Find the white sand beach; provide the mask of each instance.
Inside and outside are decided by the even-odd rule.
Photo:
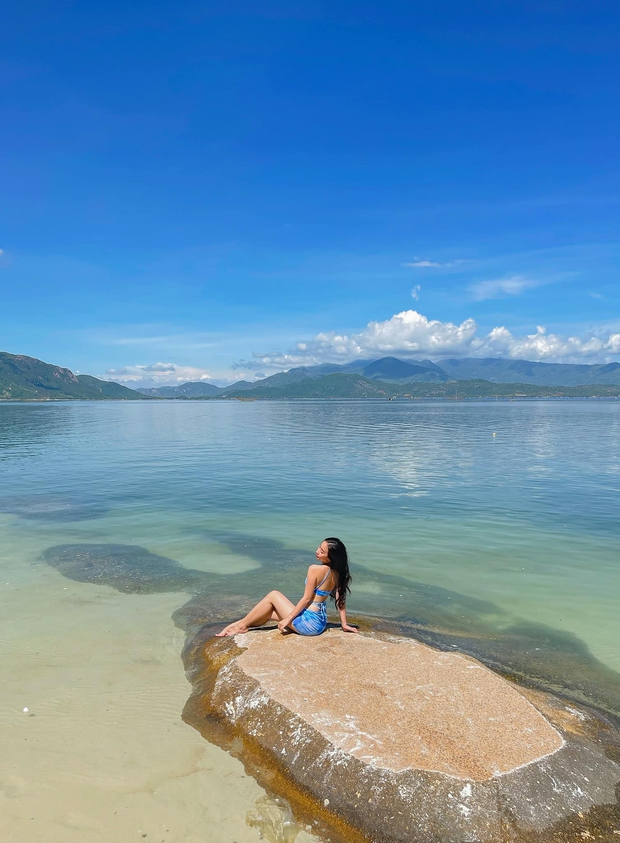
[[[184,634],[172,624],[171,614],[184,600],[183,594],[140,596],[118,594],[110,588],[71,582],[46,566],[32,566],[32,582],[26,582],[23,561],[19,567],[19,585],[11,584],[11,560],[3,559],[1,634],[3,688],[0,724],[2,751],[0,759],[0,839],[4,843],[100,843],[105,840],[168,843],[255,843],[260,834],[245,824],[246,813],[264,793],[244,771],[240,762],[207,742],[179,717],[189,692],[180,657]]]

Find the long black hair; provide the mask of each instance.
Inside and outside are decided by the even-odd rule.
[[[350,594],[350,583],[352,579],[349,570],[348,554],[345,545],[339,538],[333,537],[329,537],[324,540],[328,546],[328,555],[330,567],[337,575],[336,584],[330,595],[335,599],[338,608],[341,609],[345,607],[347,594]]]

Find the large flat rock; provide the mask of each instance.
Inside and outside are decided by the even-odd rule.
[[[560,734],[515,687],[468,656],[438,651],[410,639],[385,639],[329,633],[318,640],[296,636],[290,638],[275,634],[251,633],[238,637],[237,643],[246,650],[235,662],[248,675],[256,679],[269,696],[318,730],[332,745],[374,767],[398,772],[408,769],[434,771],[465,780],[483,781],[511,771],[556,752],[565,744]]]
[[[194,668],[195,691],[188,704],[185,717],[208,737],[230,748],[246,761],[249,770],[274,792],[290,800],[297,814],[332,841],[368,840],[377,843],[434,843],[540,841],[620,840],[620,813],[615,793],[620,781],[620,735],[595,713],[545,694],[523,690],[467,656],[439,651],[410,639],[376,634],[351,635],[330,629],[319,638],[280,635],[277,631],[258,630],[232,639],[212,639],[201,652],[202,668]]]

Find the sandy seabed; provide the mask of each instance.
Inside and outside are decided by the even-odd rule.
[[[126,843],[144,840],[171,843],[256,843],[260,833],[246,825],[246,815],[265,792],[245,773],[241,763],[204,739],[180,719],[190,689],[183,672],[180,654],[184,636],[172,623],[171,613],[184,602],[183,594],[143,596],[120,594],[107,587],[75,583],[43,565],[32,565],[32,578],[3,554],[1,573],[0,649],[2,653],[0,713],[0,843]]]

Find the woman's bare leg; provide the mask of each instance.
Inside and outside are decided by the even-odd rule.
[[[246,632],[251,627],[261,626],[270,620],[281,620],[293,611],[294,605],[285,595],[278,591],[272,591],[256,604],[244,618],[229,625],[216,636],[220,637],[239,634]]]

